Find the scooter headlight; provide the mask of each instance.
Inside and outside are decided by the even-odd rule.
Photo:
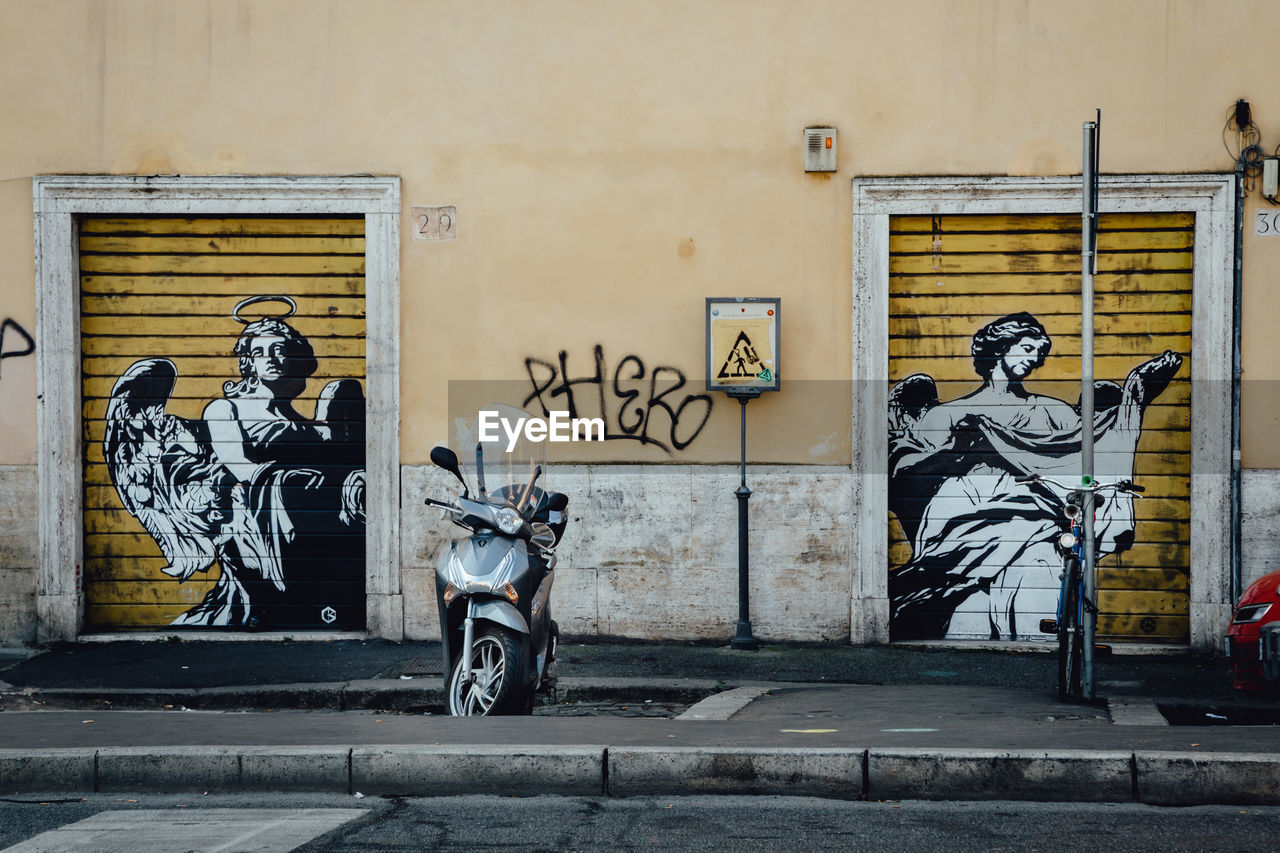
[[[495,517],[499,530],[503,533],[509,535],[514,535],[519,532],[523,524],[523,519],[517,511],[509,507],[505,507],[498,509],[495,513]]]
[[[1062,532],[1058,538],[1058,545],[1065,550],[1069,550],[1075,546],[1077,539],[1073,533],[1069,532]]]

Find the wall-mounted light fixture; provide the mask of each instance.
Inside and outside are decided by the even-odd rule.
[[[837,132],[835,127],[807,127],[804,131],[804,168],[806,172],[833,172],[837,170]]]

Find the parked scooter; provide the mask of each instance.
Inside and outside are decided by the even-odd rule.
[[[554,666],[558,629],[550,614],[550,593],[554,579],[555,551],[566,525],[567,495],[546,490],[545,446],[523,437],[482,441],[478,423],[464,447],[464,460],[474,455],[474,480],[469,484],[457,455],[445,446],[431,449],[431,462],[454,475],[464,487],[461,496],[450,502],[427,499],[426,504],[441,508],[454,523],[470,531],[470,536],[453,541],[438,563],[436,574],[448,712],[458,717],[532,713],[536,691],[554,686]],[[513,425],[531,416],[519,408],[494,404],[484,409]]]

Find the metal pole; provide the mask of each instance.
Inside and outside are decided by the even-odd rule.
[[[1081,370],[1081,473],[1082,485],[1092,486],[1094,472],[1094,259],[1097,200],[1095,190],[1095,153],[1097,122],[1085,122],[1083,126],[1082,291]],[[1084,566],[1084,598],[1087,603],[1096,603],[1096,590],[1094,520],[1094,493],[1088,489],[1082,496],[1082,526]],[[1083,618],[1084,638],[1082,676],[1082,697],[1091,701],[1095,696],[1094,649],[1097,615],[1086,605]]]
[[[741,650],[758,650],[759,646],[758,641],[753,637],[749,616],[749,571],[748,548],[748,500],[752,493],[746,484],[746,406],[751,397],[747,395],[736,395],[741,407],[741,484],[735,492],[738,502],[738,527],[739,545],[738,568],[739,602],[739,614],[736,634],[731,641],[731,648]]]
[[[1241,390],[1242,364],[1241,360],[1242,264],[1244,202],[1244,164],[1238,160],[1235,171],[1235,253],[1233,279],[1233,351],[1232,374],[1232,470],[1231,493],[1232,567],[1229,603],[1234,606],[1243,592],[1242,573],[1241,532]]]

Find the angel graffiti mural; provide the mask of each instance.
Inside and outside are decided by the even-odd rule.
[[[1055,545],[1064,499],[1045,485],[1016,483],[1014,478],[1034,472],[1069,480],[1079,476],[1082,425],[1079,407],[1059,399],[1029,392],[1023,383],[1045,360],[1053,345],[1041,322],[1026,312],[1001,317],[980,328],[971,338],[972,363],[981,384],[976,390],[943,404],[932,377],[918,372],[899,381],[889,393],[889,502],[910,544],[911,558],[890,574],[891,626],[894,638],[961,638],[1024,639],[1038,633],[1038,618],[1055,613],[1062,562]],[[1169,351],[1132,368],[1122,386],[1109,382],[1096,382],[1094,432],[1098,475],[1111,479],[1131,477],[1145,410],[1167,387],[1182,364],[1180,355]],[[1131,495],[1111,493],[1096,506],[1098,557],[1127,550],[1133,542],[1135,521]]]
[[[173,361],[160,357],[134,362],[115,383],[107,410],[104,451],[113,484],[124,506],[152,536],[170,564],[162,571],[183,582],[218,565],[218,580],[202,601],[171,622],[178,626],[279,627],[361,627],[364,622],[364,396],[358,379],[333,380],[322,389],[310,420],[294,406],[318,365],[311,343],[284,320],[296,313],[296,303],[286,296],[258,296],[237,303],[231,315],[245,326],[234,346],[240,377],[223,384],[223,397],[207,403],[199,420],[185,419],[165,412],[179,373]],[[241,313],[256,302],[288,306],[286,312],[249,321]]]

